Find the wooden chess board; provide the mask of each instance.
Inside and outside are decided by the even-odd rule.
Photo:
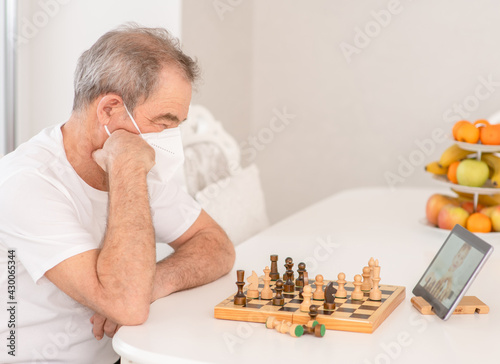
[[[351,293],[354,289],[352,282],[347,282],[345,286],[347,293],[347,299],[334,298],[336,307],[334,311],[323,310],[323,301],[312,300],[312,304],[318,305],[318,315],[316,319],[320,324],[324,324],[327,329],[367,333],[372,333],[394,310],[405,299],[405,286],[380,285],[382,296],[381,301],[369,301],[369,292],[365,292],[362,301],[350,300]],[[253,299],[248,298],[245,306],[234,305],[233,300],[235,293],[214,307],[214,317],[220,319],[264,323],[269,316],[274,316],[279,320],[284,320],[298,324],[306,324],[310,319],[308,312],[301,312],[299,308],[302,300],[299,296],[299,290],[292,293],[283,293],[285,300],[285,306],[273,306],[271,300]],[[259,277],[259,289],[264,288],[263,277]],[[275,292],[274,287],[276,282],[271,282],[271,289]],[[334,281],[333,285],[337,289],[339,285]],[[315,285],[312,281],[310,286],[315,290]],[[330,281],[324,280],[325,287]],[[246,294],[247,287],[243,290]]]

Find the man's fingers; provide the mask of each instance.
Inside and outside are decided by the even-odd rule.
[[[106,172],[107,172],[106,161],[106,154],[103,149],[98,149],[92,153],[92,156],[95,162]]]
[[[106,320],[105,324],[104,322],[104,332],[108,337],[112,338],[116,332],[118,328],[118,325],[115,323],[109,320]]]
[[[94,337],[98,340],[102,339],[102,338],[104,334],[104,327],[106,320],[105,318],[100,315],[94,315],[93,330]]]

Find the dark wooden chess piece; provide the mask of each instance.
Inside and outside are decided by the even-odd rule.
[[[291,257],[287,257],[285,261],[285,264],[286,270],[292,270],[292,275],[291,280],[293,281],[294,279],[293,268],[294,262],[293,264],[293,259]],[[286,280],[286,271],[285,274],[283,276],[283,280]]]
[[[306,266],[304,262],[300,262],[298,265],[298,271],[297,269],[298,275],[298,277],[295,282],[296,287],[303,287],[304,285],[304,276],[305,268]]]
[[[246,303],[246,297],[244,293],[243,292],[243,288],[245,284],[244,277],[244,270],[237,270],[237,280],[236,284],[238,287],[238,291],[236,295],[234,297],[234,304],[237,305],[245,305]]]
[[[316,305],[311,305],[309,308],[309,315],[311,319],[311,320],[315,320],[318,315],[318,306]]]
[[[287,279],[284,285],[284,292],[288,293],[292,293],[295,291],[295,287],[294,283],[292,279],[293,271],[291,270],[287,270],[286,273]]]
[[[327,286],[325,290],[325,301],[323,305],[323,309],[325,310],[332,311],[336,308],[334,300],[335,300],[335,295],[337,291],[335,287],[333,286],[333,282],[330,282]]]
[[[279,255],[272,255],[270,256],[271,264],[271,268],[270,277],[272,281],[277,281],[279,278],[279,274],[277,266],[278,256]]]
[[[275,287],[276,294],[272,301],[272,304],[275,306],[283,306],[284,304],[284,298],[282,294],[284,288],[283,287],[283,281],[279,279],[280,280],[277,280]]]

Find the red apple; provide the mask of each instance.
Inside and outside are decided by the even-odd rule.
[[[426,215],[427,219],[432,225],[437,226],[438,222],[438,217],[439,213],[444,206],[448,204],[452,204],[456,206],[460,206],[459,205],[458,199],[448,196],[440,194],[434,194],[428,199],[426,207]]]
[[[443,207],[440,212],[438,216],[438,228],[450,230],[457,224],[461,225],[461,226],[465,227],[469,214],[464,208],[452,204],[448,204]]]
[[[481,211],[484,207],[480,204],[478,203],[476,211],[474,211],[474,203],[471,201],[465,201],[460,204],[460,206],[463,208],[470,214]]]

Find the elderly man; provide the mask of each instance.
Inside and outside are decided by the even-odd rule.
[[[45,363],[115,363],[118,357],[112,349],[110,339],[120,325],[139,325],[147,319],[151,302],[174,292],[210,282],[227,273],[234,263],[234,248],[223,230],[186,194],[170,179],[184,159],[178,126],[187,116],[192,93],[191,85],[197,75],[196,63],[181,51],[177,43],[165,30],[125,26],[105,34],[80,57],[75,74],[75,91],[73,111],[68,121],[46,129],[0,161],[0,260],[3,272],[0,276],[1,287],[13,287],[3,304],[12,301],[13,313],[3,310],[1,333],[4,342],[0,362]],[[164,260],[156,263],[155,242],[168,243],[176,251]],[[14,318],[14,328],[7,327],[8,318]]]

